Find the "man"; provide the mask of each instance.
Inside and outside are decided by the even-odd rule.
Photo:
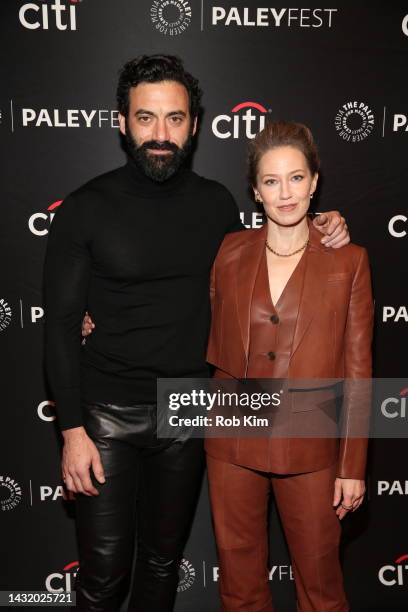
[[[58,420],[64,439],[62,473],[67,488],[75,493],[80,566],[76,585],[78,610],[116,611],[128,589],[134,553],[134,534],[137,521],[137,554],[128,610],[143,612],[166,612],[172,610],[177,587],[178,568],[195,509],[203,468],[202,440],[157,440],[155,425],[157,377],[208,377],[205,355],[209,322],[209,275],[211,266],[225,233],[242,229],[235,201],[225,187],[195,174],[186,167],[197,125],[201,95],[197,80],[184,70],[181,60],[172,56],[142,56],[127,63],[121,71],[117,92],[120,127],[129,157],[126,165],[91,181],[67,197],[54,220],[49,237],[45,268],[46,354],[48,373],[56,400]],[[343,220],[337,215],[324,225],[330,241],[341,245],[349,242]],[[81,348],[78,337],[85,309],[90,311],[98,327]]]

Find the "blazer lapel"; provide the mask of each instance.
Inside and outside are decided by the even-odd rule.
[[[250,325],[250,313],[252,297],[255,283],[262,255],[264,254],[266,235],[266,224],[251,236],[250,240],[242,245],[239,258],[236,279],[236,296],[238,316],[243,344],[246,356],[248,359],[249,349]]]
[[[327,286],[327,277],[332,266],[333,262],[333,254],[330,248],[326,247],[319,242],[323,235],[310,224],[310,241],[307,254],[306,267],[300,303],[299,312],[296,324],[292,349],[292,357],[297,349],[314,316],[318,315],[320,304]]]

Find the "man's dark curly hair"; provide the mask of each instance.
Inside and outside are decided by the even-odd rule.
[[[134,87],[143,82],[152,83],[160,82],[165,80],[178,82],[185,86],[188,92],[190,104],[189,108],[192,119],[198,116],[200,110],[200,106],[202,94],[198,80],[185,70],[182,61],[178,56],[170,55],[154,54],[156,55],[141,55],[127,62],[120,71],[116,95],[118,110],[123,116],[127,117],[129,109],[129,92],[131,87]]]

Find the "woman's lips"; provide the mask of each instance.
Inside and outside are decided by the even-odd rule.
[[[297,203],[292,203],[294,204],[289,204],[277,207],[280,212],[291,212],[297,207]]]

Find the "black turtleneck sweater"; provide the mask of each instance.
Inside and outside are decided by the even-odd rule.
[[[208,373],[205,357],[210,316],[209,295],[209,277],[211,266],[224,235],[228,232],[242,229],[236,204],[228,190],[219,183],[201,177],[185,168],[163,183],[156,183],[144,175],[132,161],[125,166],[95,178],[66,198],[56,214],[49,234],[45,267],[46,363],[61,430],[82,425],[81,401],[99,401],[115,403],[154,403],[156,399],[156,378],[161,377],[207,377]],[[81,323],[86,309],[92,316],[97,326],[84,345],[80,344]]]

